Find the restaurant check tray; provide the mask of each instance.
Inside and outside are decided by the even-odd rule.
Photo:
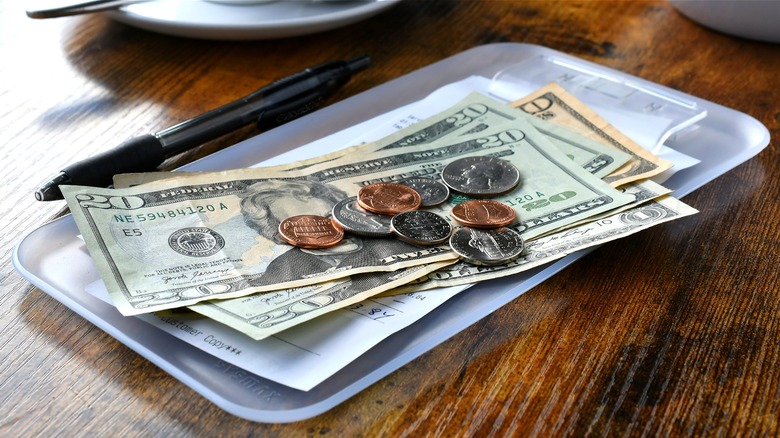
[[[134,317],[124,317],[113,307],[85,291],[87,285],[99,279],[97,271],[86,251],[71,216],[65,216],[30,232],[17,246],[13,255],[14,266],[32,283],[229,413],[254,421],[267,422],[290,422],[312,417],[333,407],[414,359],[556,273],[588,252],[575,253],[551,264],[517,275],[478,284],[460,293],[417,322],[388,338],[310,391],[295,390],[236,368]],[[534,64],[543,68],[573,68],[598,79],[606,79],[624,88],[612,94],[617,105],[624,101],[625,87],[641,89],[648,95],[679,102],[684,115],[678,119],[683,122],[658,137],[665,145],[701,161],[698,165],[678,172],[664,183],[676,197],[682,197],[757,154],[769,143],[769,132],[760,122],[743,113],[539,46],[515,43],[501,43],[476,47],[386,83],[188,165],[182,170],[214,170],[247,167],[417,100],[444,85],[475,75],[499,79],[523,78],[530,60],[543,60]]]

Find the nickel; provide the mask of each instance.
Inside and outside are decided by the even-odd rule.
[[[464,227],[455,231],[450,238],[450,246],[459,256],[463,260],[471,264],[493,266],[507,263],[519,257],[524,250],[524,243],[520,234],[513,230],[505,227],[496,229],[484,230]]]

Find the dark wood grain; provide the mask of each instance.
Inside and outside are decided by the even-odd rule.
[[[581,1],[405,1],[372,19],[321,34],[280,40],[236,42],[192,40],[151,33],[96,16],[37,21],[25,18],[21,2],[0,2],[0,159],[2,163],[0,304],[0,436],[409,436],[564,435],[769,436],[780,434],[780,289],[778,285],[780,210],[777,200],[780,163],[775,140],[759,155],[684,198],[700,214],[607,244],[522,296],[328,412],[310,420],[287,424],[257,424],[231,416],[24,280],[11,266],[10,253],[23,234],[62,212],[64,203],[37,203],[31,194],[42,179],[66,164],[108,148],[133,135],[158,130],[246,94],[260,85],[311,64],[368,52],[375,62],[333,97],[340,100],[474,46],[497,42],[522,42],[543,45],[680,90],[752,115],[768,127],[774,140],[780,133],[780,45],[750,41],[723,35],[690,22],[665,2]],[[250,128],[213,142],[168,165],[173,167],[257,133]]]

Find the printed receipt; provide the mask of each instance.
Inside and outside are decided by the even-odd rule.
[[[343,309],[329,313],[265,339],[257,341],[225,325],[206,317],[179,317],[167,315],[146,314],[133,316],[219,359],[259,376],[298,390],[308,391],[354,360],[382,340],[416,321],[465,288],[463,286],[444,289],[368,299]],[[87,292],[107,303],[112,303],[101,279],[86,286]]]

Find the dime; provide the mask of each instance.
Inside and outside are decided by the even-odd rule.
[[[390,215],[394,215],[403,212],[417,209],[421,203],[421,196],[413,189],[404,185],[396,183],[383,182],[366,185],[360,189],[357,197],[359,206],[370,212],[379,214]]]
[[[394,215],[391,221],[391,227],[393,231],[399,239],[407,242],[422,245],[434,245],[446,242],[450,235],[452,230],[451,226],[446,219],[435,213],[424,210],[415,210]]]
[[[427,177],[411,177],[399,181],[399,183],[410,187],[419,193],[422,199],[421,203],[421,207],[430,207],[438,205],[447,200],[449,196],[449,189],[445,184],[438,180]]]
[[[519,257],[524,250],[524,243],[520,234],[509,228],[503,228],[484,230],[464,227],[455,231],[450,238],[450,246],[463,260],[471,264],[492,266],[507,263]]]
[[[293,216],[282,221],[279,226],[279,232],[282,239],[289,244],[303,248],[319,249],[331,247],[337,244],[343,239],[344,235],[343,229],[336,223],[330,219],[321,216],[313,215],[300,215]]]
[[[393,234],[390,226],[391,216],[374,214],[366,211],[359,207],[356,197],[349,197],[337,203],[332,210],[333,217],[344,229],[355,234],[366,236],[388,236]]]
[[[497,228],[506,226],[513,222],[516,217],[516,211],[506,204],[498,201],[486,199],[477,199],[464,202],[453,207],[451,213],[455,220],[465,226],[475,228]]]
[[[453,190],[460,193],[476,197],[488,197],[503,194],[513,189],[519,184],[520,176],[518,169],[508,161],[494,157],[484,156],[470,156],[453,161],[444,167],[441,174],[443,182]]]

